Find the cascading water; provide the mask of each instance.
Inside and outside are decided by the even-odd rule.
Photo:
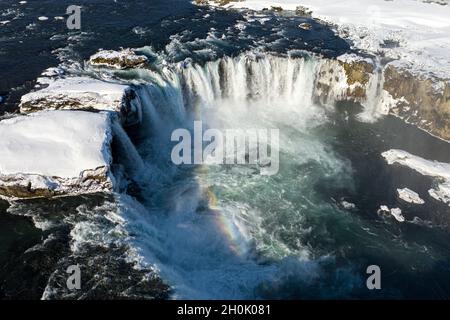
[[[258,103],[270,105],[277,104],[299,105],[303,104],[312,105],[314,77],[317,61],[313,59],[297,59],[273,56],[266,58],[256,55],[244,54],[234,58],[226,57],[216,61],[207,63],[202,67],[198,65],[188,67],[182,70],[183,80],[186,84],[189,95],[194,95],[202,106],[210,106],[222,99],[228,100],[240,104],[246,104],[250,101],[257,101]]]
[[[330,151],[319,137],[314,134],[314,129],[328,121],[324,110],[313,103],[313,97],[317,60],[309,58],[298,59],[272,56],[241,55],[235,58],[226,58],[200,65],[178,66],[170,73],[167,69],[158,80],[158,84],[152,83],[138,93],[144,106],[144,122],[138,135],[136,147],[145,163],[152,166],[165,175],[164,183],[142,187],[143,204],[134,203],[133,199],[127,198],[124,213],[130,233],[135,234],[135,242],[146,261],[156,266],[162,275],[174,288],[174,297],[191,298],[254,298],[270,296],[266,288],[286,285],[290,274],[306,287],[310,286],[321,272],[321,264],[331,259],[330,252],[317,253],[306,243],[316,219],[326,221],[340,212],[310,186],[322,183],[323,176],[338,186],[349,186],[347,165]],[[278,128],[280,132],[282,170],[274,177],[261,176],[249,166],[176,166],[171,163],[170,152],[173,145],[170,141],[170,133],[176,128],[192,129],[193,119],[202,120],[206,127],[222,129],[239,128]],[[345,223],[350,229],[354,223],[350,218]],[[346,271],[348,281],[353,276]]]
[[[384,80],[383,69],[379,58],[377,58],[374,65],[375,66],[374,75],[370,78],[367,91],[366,97],[363,103],[363,111],[357,117],[362,121],[370,122],[374,122],[377,120],[383,115],[387,114],[389,110],[386,110],[386,104],[383,88]]]

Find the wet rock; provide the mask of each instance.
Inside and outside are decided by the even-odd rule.
[[[26,219],[22,216],[31,216],[33,223],[43,231],[38,232],[31,242],[22,236],[0,270],[0,299],[50,299],[54,300],[71,299],[169,299],[170,289],[152,268],[140,265],[139,261],[135,259],[134,250],[128,245],[126,233],[119,228],[120,220],[115,220],[108,216],[116,207],[112,205],[113,197],[106,195],[88,195],[53,199],[40,199],[24,201],[17,201],[7,210],[13,218]],[[70,290],[67,286],[67,280],[70,275],[67,271],[69,266],[79,266],[81,274],[80,289]],[[26,231],[22,227],[19,231]]]
[[[374,72],[374,68],[373,64],[369,63],[365,60],[356,60],[352,61],[338,61],[343,67],[345,71],[347,78],[347,84],[352,85],[358,83],[362,85],[366,85],[370,79],[370,75]]]
[[[43,299],[48,300],[56,299],[83,300],[144,299],[155,300],[169,299],[170,288],[156,274],[153,270],[138,268],[135,263],[126,261],[126,247],[112,244],[108,247],[87,244],[81,251],[66,258],[60,260],[56,270],[50,277],[47,287],[52,289],[44,292]],[[66,285],[67,277],[66,269],[72,265],[79,265],[83,276],[81,290],[69,290]]]

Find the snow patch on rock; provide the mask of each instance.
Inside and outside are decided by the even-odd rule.
[[[0,121],[0,187],[0,196],[8,198],[34,198],[97,192],[112,191],[114,179],[110,173],[112,158],[110,145],[112,140],[111,117],[108,113],[94,113],[78,111],[44,111]]]
[[[124,49],[120,51],[108,50],[101,50],[97,53],[90,57],[89,63],[94,66],[104,66],[119,69],[123,69],[141,67],[145,66],[148,62],[148,58],[142,55],[138,55],[133,51],[129,49]]]
[[[20,112],[27,113],[45,110],[77,110],[100,111],[114,111],[121,115],[121,119],[124,124],[130,125],[135,124],[141,121],[142,113],[141,104],[138,96],[130,86],[102,81],[85,77],[74,77],[70,78],[63,78],[53,79],[49,78],[45,81],[48,86],[44,89],[32,92],[22,96],[20,104]],[[54,75],[60,71],[54,70],[47,71],[49,75]]]

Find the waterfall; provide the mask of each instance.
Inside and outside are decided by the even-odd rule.
[[[135,146],[123,128],[121,124],[117,121],[113,121],[112,127],[116,143],[120,151],[120,158],[115,160],[124,166],[127,173],[134,179],[138,181],[142,181],[146,172],[146,165],[140,155]]]
[[[388,110],[386,110],[387,103],[385,100],[385,93],[383,89],[384,80],[384,76],[381,64],[378,57],[375,62],[375,66],[374,73],[370,78],[369,82],[367,86],[366,98],[362,103],[364,110],[357,116],[361,121],[370,122],[374,122],[379,119],[381,115],[387,114]]]
[[[227,57],[208,63],[202,67],[198,65],[190,66],[182,70],[182,77],[188,91],[189,102],[195,105],[202,105],[209,108],[220,99],[228,99],[234,103],[244,103],[248,101],[257,101],[267,104],[277,105],[281,103],[300,106],[304,104],[311,105],[314,88],[314,76],[316,72],[317,61],[313,59],[296,59],[288,57],[269,56],[265,57],[259,57],[244,54],[234,58]]]

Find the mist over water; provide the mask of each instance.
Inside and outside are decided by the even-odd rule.
[[[260,58],[243,55],[236,58],[227,58],[200,66],[192,65],[182,70],[165,86],[150,86],[144,96],[145,106],[144,115],[146,120],[139,135],[143,142],[136,146],[146,164],[157,167],[167,182],[155,189],[151,183],[140,193],[144,199],[144,209],[137,204],[138,215],[131,209],[127,210],[128,227],[137,234],[136,241],[144,256],[158,267],[162,274],[175,288],[174,297],[194,299],[199,298],[262,298],[265,286],[273,286],[272,282],[283,282],[284,270],[292,268],[300,281],[310,282],[320,270],[318,259],[328,259],[314,253],[302,239],[312,231],[305,222],[305,215],[339,213],[330,205],[325,203],[311,188],[323,175],[336,180],[336,184],[345,184],[346,166],[315,137],[307,131],[327,121],[326,117],[312,101],[315,61],[272,57]],[[210,128],[279,128],[281,132],[281,172],[275,176],[261,176],[257,168],[250,166],[187,166],[175,167],[170,162],[171,144],[167,144],[172,129],[180,125],[189,129],[193,119],[200,119]],[[177,88],[185,94],[183,100],[172,88]],[[150,131],[152,136],[145,139],[141,136]],[[161,93],[162,88],[168,88],[168,92]],[[148,139],[161,143],[149,143]],[[158,127],[163,122],[164,128]]]

